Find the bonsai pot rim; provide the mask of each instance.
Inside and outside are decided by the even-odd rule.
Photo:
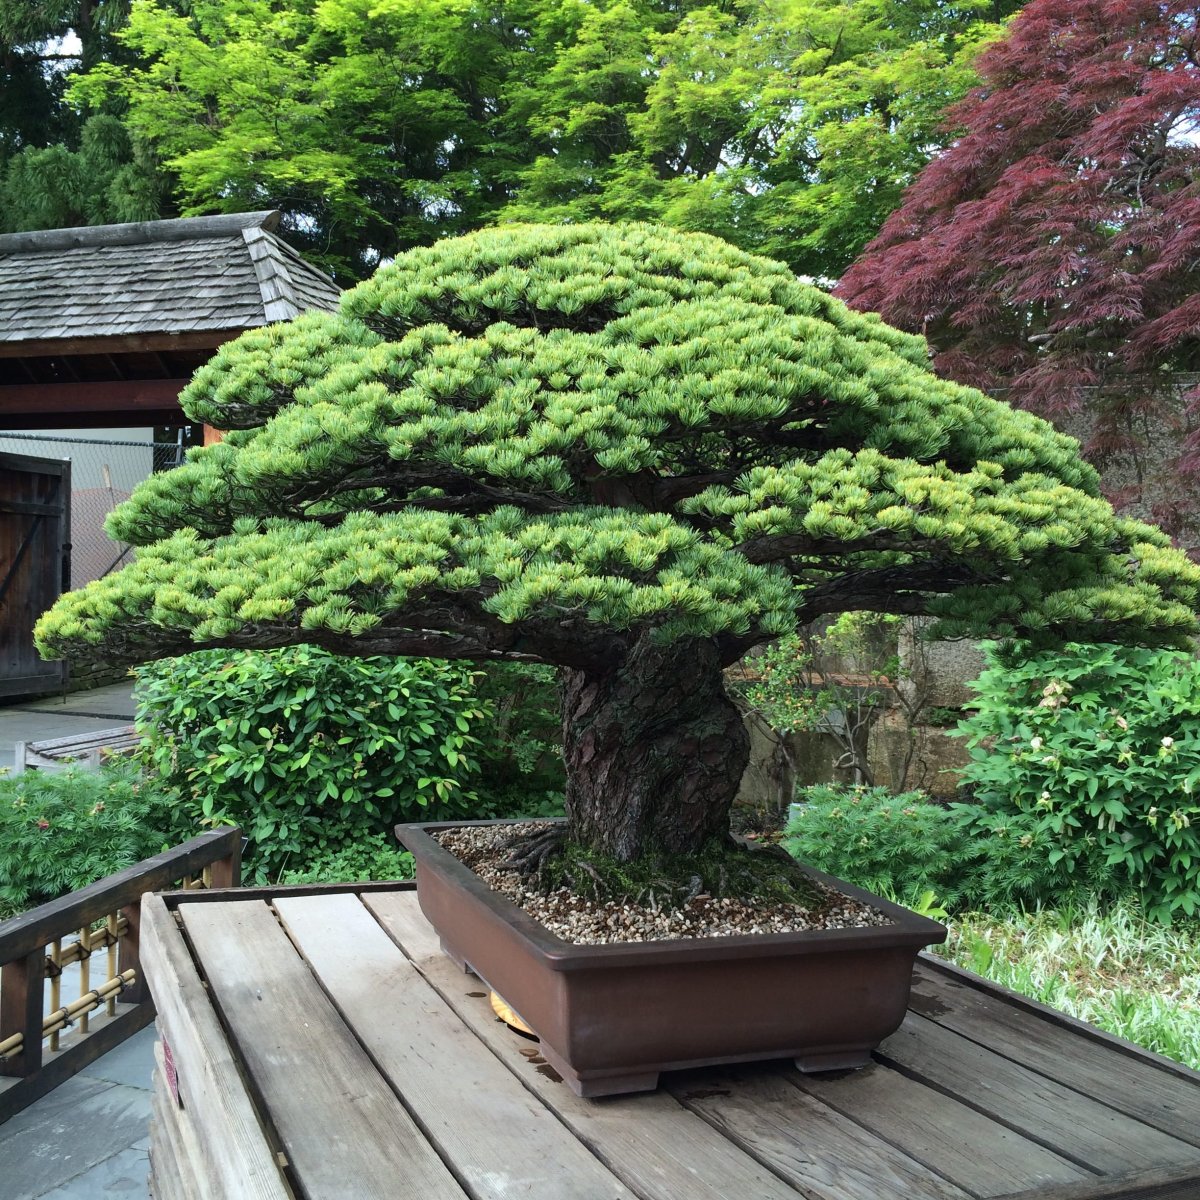
[[[645,965],[668,957],[676,963],[801,956],[841,949],[867,950],[912,945],[916,950],[945,940],[948,932],[943,925],[807,865],[797,864],[812,879],[891,918],[890,925],[801,930],[787,932],[714,935],[710,937],[632,941],[595,945],[568,942],[546,928],[506,896],[497,891],[430,835],[446,829],[511,825],[524,822],[504,820],[458,820],[397,824],[394,835],[412,854],[419,869],[422,862],[446,876],[507,923],[536,948],[547,969],[565,971]],[[565,818],[535,818],[540,823],[565,824]]]

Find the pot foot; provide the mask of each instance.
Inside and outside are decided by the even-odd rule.
[[[541,1053],[547,1062],[575,1094],[584,1098],[590,1098],[656,1090],[658,1085],[659,1071],[635,1071],[589,1074],[582,1078],[559,1056],[543,1042],[541,1046]]]
[[[857,1069],[864,1067],[871,1061],[871,1048],[865,1047],[842,1050],[837,1052],[808,1054],[794,1059],[794,1065],[800,1072],[806,1074]]]
[[[465,974],[472,975],[476,974],[469,964],[450,947],[448,946],[444,940],[440,940],[440,947],[443,954],[448,958]]]

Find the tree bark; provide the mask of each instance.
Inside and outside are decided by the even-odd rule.
[[[718,649],[713,641],[686,640],[662,647],[641,637],[623,657],[605,670],[565,670],[563,714],[564,752],[567,775],[566,808],[571,839],[624,863],[648,853],[682,854],[697,851],[714,836],[728,836],[730,810],[749,756],[749,738],[739,711],[726,694]]]

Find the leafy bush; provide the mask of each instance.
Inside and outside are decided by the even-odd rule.
[[[904,904],[932,890],[943,904],[953,908],[965,901],[971,878],[972,845],[969,838],[953,815],[918,791],[894,795],[881,787],[842,787],[838,785],[815,785],[801,790],[802,803],[793,804],[782,845],[797,859],[875,893],[895,896]]]
[[[99,771],[67,770],[60,773],[27,772],[14,777],[0,776],[0,918],[81,888],[196,834],[168,792],[144,780],[136,764],[126,761],[109,763]]]
[[[285,870],[279,881],[284,884],[306,884],[408,879],[414,876],[413,855],[397,846],[393,836],[377,832],[352,843],[314,856],[303,869]]]
[[[974,714],[958,727],[969,740],[971,762],[964,773],[975,803],[959,810],[967,828],[993,844],[998,837],[1022,850],[1040,891],[1095,890],[1111,893],[1138,889],[1148,913],[1159,920],[1200,912],[1200,808],[1194,794],[1200,779],[1200,662],[1184,652],[1073,644],[1058,652],[1037,654],[1021,660],[990,645],[988,667],[975,684]]]
[[[478,776],[476,729],[487,714],[474,695],[472,673],[463,666],[428,660],[381,657],[356,659],[305,645],[272,651],[206,651],[138,669],[138,724],[148,741],[145,758],[190,814],[208,823],[237,823],[250,840],[245,862],[257,880],[274,879],[287,865],[297,869],[373,834],[387,834],[397,821],[477,815],[470,787]]]
[[[476,693],[481,706],[489,712],[489,720],[479,730],[477,753],[480,765],[478,816],[526,817],[558,815],[562,810],[565,786],[559,694],[556,668],[539,664],[496,662],[481,665],[477,674]]]
[[[934,901],[952,911],[969,910],[1012,911],[1043,903],[1067,901],[1097,891],[1113,891],[1111,870],[1070,873],[1059,863],[1048,862],[1044,846],[1021,825],[1020,816],[994,813],[980,804],[962,803],[943,808],[918,791],[895,795],[882,788],[815,785],[800,792],[804,802],[793,805],[783,844],[796,858],[873,892],[912,907],[930,907]]]

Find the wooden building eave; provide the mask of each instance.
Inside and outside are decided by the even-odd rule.
[[[175,333],[145,333],[114,336],[14,341],[0,341],[0,358],[6,359],[139,352],[183,351],[215,349],[246,330],[241,328],[188,331]]]

